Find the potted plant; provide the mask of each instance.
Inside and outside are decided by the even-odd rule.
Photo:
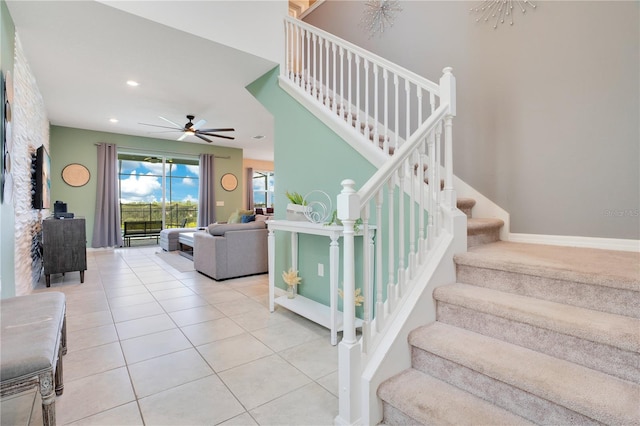
[[[291,192],[287,191],[285,195],[286,195],[289,201],[286,208],[286,214],[287,220],[298,221],[306,221],[307,219],[304,213],[309,211],[309,208],[303,196],[297,192]]]
[[[298,275],[298,271],[292,267],[287,271],[283,271],[282,276],[283,280],[287,286],[287,294],[288,298],[293,299],[296,293],[296,286],[300,284],[302,279]]]

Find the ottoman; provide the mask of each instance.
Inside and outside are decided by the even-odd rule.
[[[168,229],[163,229],[160,233],[160,247],[165,251],[173,251],[178,250],[179,246],[178,241],[180,233],[187,232],[195,232],[198,228],[170,228]]]
[[[63,393],[62,355],[66,354],[66,321],[65,294],[58,292],[48,292],[3,299],[0,303],[1,316],[0,349],[0,396],[3,397],[19,393],[34,387],[39,387],[42,403],[43,426],[55,426],[55,397]]]

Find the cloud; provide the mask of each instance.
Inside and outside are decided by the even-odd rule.
[[[135,171],[132,175],[125,179],[121,179],[121,200],[123,203],[134,202],[151,202],[158,201],[159,197],[155,196],[154,191],[161,193],[162,188],[160,178],[155,176],[143,175],[138,176]]]
[[[196,176],[199,176],[199,165],[186,165],[187,170]]]
[[[188,177],[186,177],[182,179],[182,183],[186,186],[190,186],[192,187],[197,186],[197,182],[194,178]]]

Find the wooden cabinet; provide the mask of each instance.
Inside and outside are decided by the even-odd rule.
[[[50,287],[50,274],[63,273],[74,271],[79,271],[81,284],[84,282],[84,272],[86,269],[86,238],[85,219],[81,218],[76,218],[72,219],[45,219],[42,223],[42,243],[44,272],[47,287]]]

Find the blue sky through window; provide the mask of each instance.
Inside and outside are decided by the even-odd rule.
[[[154,163],[146,161],[126,160],[120,160],[120,194],[122,203],[133,203],[137,202],[150,203],[162,201],[162,185],[163,165],[161,161]],[[198,203],[199,166],[191,164],[180,164],[180,160],[173,159],[174,163],[166,163],[166,202],[183,202],[190,201],[194,203]]]

